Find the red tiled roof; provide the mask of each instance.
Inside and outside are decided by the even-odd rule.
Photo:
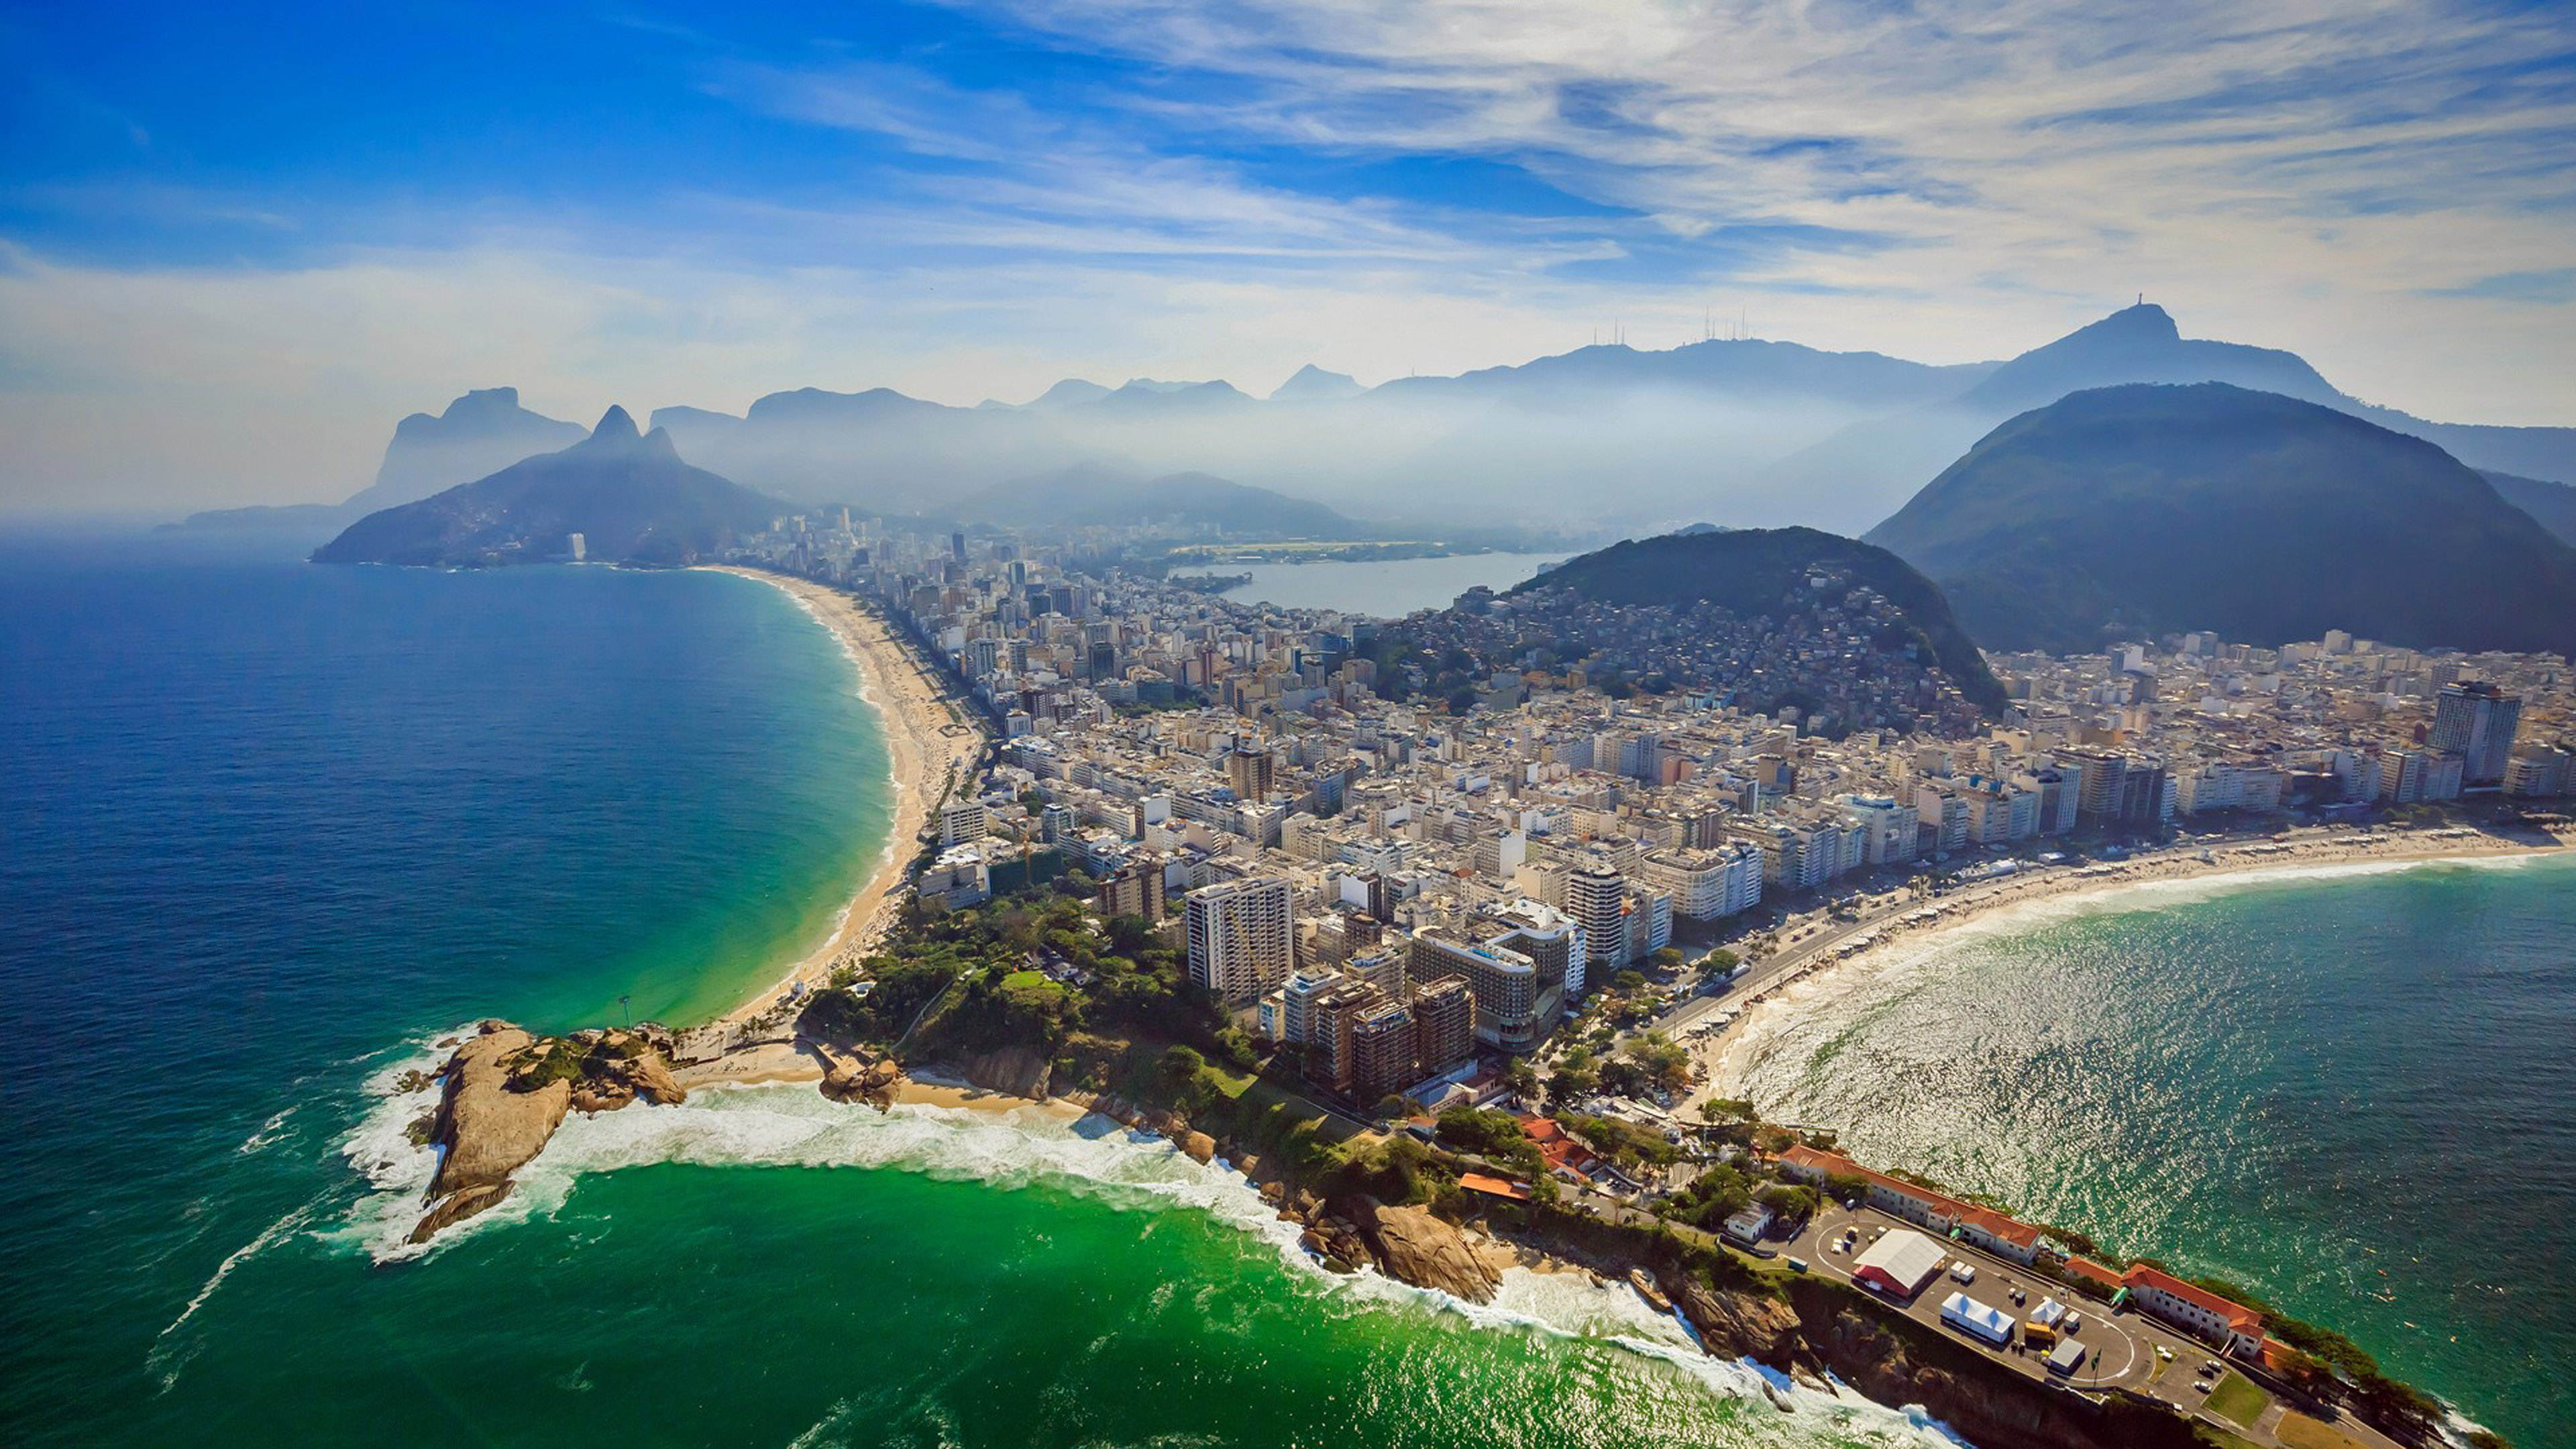
[[[1826,1176],[1853,1176],[1928,1203],[1956,1222],[1972,1225],[1995,1239],[2026,1246],[2039,1242],[2040,1229],[1990,1209],[1866,1168],[1844,1156],[1797,1143],[1779,1154],[1784,1164],[1814,1169]]]
[[[2250,1334],[2260,1331],[2263,1319],[2255,1311],[2222,1296],[2145,1265],[2138,1265],[2130,1268],[2120,1281],[2130,1289],[2153,1288],[2221,1316],[2232,1329]]]
[[[2083,1257],[2070,1257],[2064,1266],[2070,1275],[2090,1280],[2107,1289],[2114,1289],[2123,1285],[2120,1273]]]
[[[1461,1174],[1460,1185],[1467,1190],[1516,1201],[1526,1201],[1530,1199],[1529,1190],[1507,1180],[1470,1172]]]

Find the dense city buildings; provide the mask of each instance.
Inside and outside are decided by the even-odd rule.
[[[1099,528],[1048,540],[789,521],[754,556],[870,594],[988,718],[1000,743],[988,772],[938,812],[939,857],[917,882],[925,902],[962,907],[989,897],[996,868],[1038,850],[1087,875],[1102,912],[1178,931],[1193,977],[1259,1035],[1302,1053],[1308,1080],[1364,1103],[1487,1058],[1531,1054],[1593,994],[1677,944],[1722,940],[1749,914],[1906,878],[1931,881],[2216,825],[2368,817],[2487,794],[2510,804],[2563,795],[2576,772],[2576,690],[2557,656],[2447,653],[2385,646],[2347,635],[2267,649],[2193,633],[2072,656],[1990,655],[2009,703],[1981,715],[1880,634],[1884,599],[1827,577],[1786,621],[1597,605],[1548,587],[1388,623],[1328,610],[1242,604],[1115,566],[1124,535]],[[1463,689],[1418,663],[1483,670]]]

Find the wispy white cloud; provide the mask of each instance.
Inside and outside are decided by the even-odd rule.
[[[737,408],[771,387],[889,385],[949,401],[1033,394],[1061,374],[1227,376],[1258,389],[1308,360],[1371,377],[1489,365],[1574,346],[1615,316],[1641,346],[1696,337],[1704,307],[1746,308],[1763,334],[1944,361],[2011,354],[2147,292],[2199,333],[2298,349],[2354,393],[2460,421],[2568,422],[2570,218],[2576,218],[2576,26],[2563,11],[2375,0],[2105,7],[2048,0],[1758,3],[1283,0],[954,0],[978,24],[1064,60],[1060,73],[947,67],[939,56],[762,51],[685,27],[656,26],[702,89],[751,116],[862,144],[869,154],[792,187],[736,187],[693,173],[622,205],[487,202],[423,217],[399,246],[373,235],[261,267],[160,269],[0,255],[0,424],[16,446],[0,502],[197,486],[201,500],[337,496],[365,482],[392,416],[501,381],[561,416],[678,402]],[[238,226],[321,233],[301,199],[94,185],[38,199],[63,208],[222,209]],[[1511,209],[1406,186],[1402,164],[1462,158],[1526,174],[1569,204]],[[1333,180],[1385,165],[1397,179]]]

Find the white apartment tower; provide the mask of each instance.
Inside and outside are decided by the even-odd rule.
[[[2496,785],[2503,780],[2518,728],[2520,700],[2490,683],[2460,682],[2443,686],[2428,741],[2432,748],[2462,756],[2464,784],[2472,786]]]
[[[1563,910],[1583,928],[1588,961],[1614,971],[1626,964],[1627,935],[1622,914],[1625,883],[1622,875],[1602,861],[1587,861],[1565,877]]]
[[[1189,973],[1192,981],[1220,998],[1229,1008],[1242,1007],[1288,977],[1293,967],[1294,910],[1290,882],[1282,877],[1249,876],[1204,887],[1184,898]]]

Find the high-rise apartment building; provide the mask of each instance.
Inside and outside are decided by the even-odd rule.
[[[1305,1048],[1304,1067],[1306,1079],[1336,1092],[1350,1092],[1358,1077],[1358,1020],[1369,1009],[1387,1003],[1383,994],[1367,984],[1342,977],[1314,997]]]
[[[2461,756],[2463,782],[2468,788],[2495,785],[2502,783],[2518,728],[2521,703],[2519,697],[2504,693],[2493,683],[2466,681],[2443,686],[2428,743],[2433,748]]]
[[[1466,980],[1474,997],[1477,1038],[1498,1050],[1517,1053],[1531,1050],[1540,1035],[1538,972],[1532,959],[1514,950],[1425,932],[1413,937],[1409,967],[1412,980],[1425,985],[1454,978]]]
[[[1294,912],[1290,882],[1280,877],[1248,876],[1203,887],[1185,897],[1185,929],[1190,979],[1232,1007],[1241,1007],[1287,977],[1293,967]]]
[[[1564,878],[1564,910],[1582,927],[1587,951],[1587,976],[1604,976],[1626,965],[1626,933],[1622,916],[1625,880],[1616,870],[1598,861],[1582,864]]]
[[[1471,985],[1465,978],[1451,978],[1416,989],[1411,1004],[1416,1036],[1417,1069],[1421,1077],[1437,1076],[1469,1063],[1475,1051],[1475,1003]]]
[[[1351,1081],[1348,1090],[1355,1101],[1372,1105],[1416,1081],[1416,1021],[1411,1009],[1402,1003],[1382,998],[1356,1012],[1350,1025]]]
[[[1161,922],[1165,909],[1163,867],[1160,859],[1135,861],[1123,866],[1101,881],[1098,888],[1099,905],[1105,919],[1128,915],[1152,922]]]
[[[1227,755],[1226,764],[1229,782],[1239,800],[1250,802],[1267,800],[1276,785],[1274,757],[1268,748],[1258,745],[1238,746]]]

